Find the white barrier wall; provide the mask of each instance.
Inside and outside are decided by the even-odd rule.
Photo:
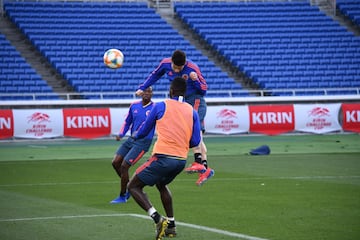
[[[360,103],[324,103],[322,104],[285,104],[237,105],[233,105],[209,106],[205,121],[206,127],[206,131],[209,133],[229,135],[230,134],[237,134],[258,133],[268,135],[274,135],[292,132],[302,132],[318,134],[323,134],[332,132],[343,131],[360,132]],[[24,109],[6,109],[0,110],[0,139],[15,138],[19,138],[40,139],[45,138],[68,137],[89,139],[119,134],[118,133],[128,111],[128,107],[112,108],[93,108]]]

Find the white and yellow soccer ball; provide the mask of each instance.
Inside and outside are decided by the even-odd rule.
[[[123,66],[124,60],[124,54],[118,49],[109,49],[104,53],[103,58],[104,64],[108,67],[114,69],[120,68]]]

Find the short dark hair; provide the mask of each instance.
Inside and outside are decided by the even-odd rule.
[[[186,90],[186,80],[184,78],[180,77],[175,77],[172,81],[170,87],[174,96],[185,96]]]
[[[184,52],[181,50],[175,50],[172,55],[171,59],[174,65],[175,64],[177,66],[181,66],[185,65],[186,61],[186,56],[185,52]]]

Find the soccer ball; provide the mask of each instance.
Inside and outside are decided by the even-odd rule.
[[[116,49],[109,49],[104,53],[103,60],[105,65],[110,68],[114,69],[122,67],[124,60],[124,56],[122,52],[120,50]]]

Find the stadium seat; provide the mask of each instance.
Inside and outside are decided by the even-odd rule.
[[[0,87],[0,93],[34,93],[44,91],[42,89],[37,86],[47,86],[47,84],[35,71],[25,60],[20,54],[10,43],[3,34],[0,34],[0,46],[1,44],[0,53]],[[3,100],[24,100],[31,99],[31,97],[20,97],[16,95],[16,97],[12,97],[11,95],[7,95],[0,98]],[[52,92],[52,88],[47,88],[47,90]]]
[[[327,16],[315,5],[310,5],[308,1],[294,1],[290,2],[247,2],[240,2],[234,3],[224,2],[220,4],[212,2],[195,3],[197,2],[187,3],[178,2],[174,5],[176,14],[226,59],[256,83],[265,88],[306,88],[335,87],[343,85],[360,85],[360,74],[355,71],[349,71],[354,68],[350,65],[356,62],[359,70],[360,58],[359,54],[360,44],[358,39],[339,24]],[[309,79],[316,76],[318,82],[307,82],[302,84],[295,79],[285,86],[282,82],[276,83],[269,83],[259,79],[269,79],[270,77],[291,79],[296,76],[300,76]],[[340,84],[341,80],[336,77],[340,74],[355,76],[357,77]],[[302,94],[321,94],[321,92],[309,91]],[[348,0],[351,2],[360,0]],[[343,70],[338,72],[339,67]]]
[[[25,34],[46,57],[77,91],[84,92],[102,90],[94,86],[106,84],[104,91],[116,90],[121,91],[134,91],[140,82],[144,81],[146,77],[162,58],[170,56],[175,49],[180,48],[186,51],[188,58],[194,60],[201,68],[210,65],[208,59],[203,57],[200,51],[195,48],[169,25],[151,8],[145,2],[106,2],[102,3],[84,2],[38,2],[38,4],[30,4],[26,2],[6,2],[4,6],[5,12],[10,18]],[[120,69],[115,70],[106,68],[102,62],[102,55],[108,48],[118,48],[123,51],[125,58],[124,66]],[[225,76],[231,83],[221,86],[230,89],[239,89],[239,84],[229,77]],[[222,73],[219,67],[212,65],[205,73]],[[168,86],[167,81],[160,81],[156,84]],[[120,79],[124,82],[112,82],[108,80]],[[109,11],[113,12],[113,17],[108,17]],[[124,84],[121,88],[114,85]],[[160,90],[167,87],[159,87]]]
[[[342,14],[349,18],[352,22],[358,26],[360,26],[360,1],[358,0],[337,0],[336,2],[336,6]]]

